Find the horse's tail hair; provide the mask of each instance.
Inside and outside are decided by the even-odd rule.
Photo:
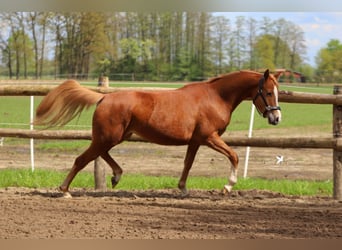
[[[81,86],[77,81],[72,80],[68,80],[63,83],[54,89],[49,92],[43,99],[39,105],[36,111],[36,116],[34,122],[35,125],[40,125],[50,127],[59,126],[63,126],[81,113],[85,108],[87,109],[94,104],[98,102],[103,98],[104,94],[98,93],[86,88]]]

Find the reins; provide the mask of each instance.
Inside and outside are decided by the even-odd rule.
[[[277,110],[281,110],[280,106],[272,106],[268,105],[267,101],[264,95],[263,94],[263,89],[265,81],[265,77],[263,76],[259,81],[259,85],[257,94],[256,95],[253,100],[253,104],[257,107],[258,112],[261,116],[261,113],[265,118],[266,113],[270,111]],[[259,109],[255,103],[255,102],[259,96],[261,97],[265,105],[265,111],[263,112],[259,110]]]

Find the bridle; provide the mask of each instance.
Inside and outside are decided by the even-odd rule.
[[[262,114],[264,118],[267,114],[267,112],[275,110],[280,110],[282,109],[278,106],[272,106],[268,105],[267,101],[264,95],[263,94],[263,89],[265,81],[265,77],[263,76],[259,81],[259,85],[257,94],[256,95],[253,100],[253,104],[256,106],[258,111],[260,115]],[[255,103],[255,101],[259,98],[257,97],[261,97],[265,106],[265,110],[262,112],[259,108]]]

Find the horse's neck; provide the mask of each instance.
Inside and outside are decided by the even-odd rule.
[[[225,101],[226,102],[230,104],[233,110],[244,100],[253,98],[252,97],[254,92],[255,92],[255,88],[257,87],[258,81],[253,79],[254,78],[240,77],[242,78],[235,79],[223,78],[215,83],[214,83],[216,89],[218,93]]]

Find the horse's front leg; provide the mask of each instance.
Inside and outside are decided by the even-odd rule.
[[[188,193],[186,187],[186,183],[189,172],[191,168],[196,154],[198,150],[200,145],[196,144],[189,144],[184,161],[184,166],[182,174],[178,184],[178,187],[181,191],[183,195],[187,195]]]
[[[231,171],[228,184],[224,185],[223,193],[226,194],[226,193],[230,193],[232,191],[233,187],[237,182],[237,164],[235,167],[232,163],[231,170]]]
[[[238,155],[223,141],[217,133],[212,134],[207,140],[208,146],[213,149],[221,153],[227,157],[230,160],[231,164],[231,170],[229,179],[228,184],[224,185],[224,189],[223,192],[225,193],[229,193],[232,191],[233,187],[237,182],[237,177],[238,161]]]

